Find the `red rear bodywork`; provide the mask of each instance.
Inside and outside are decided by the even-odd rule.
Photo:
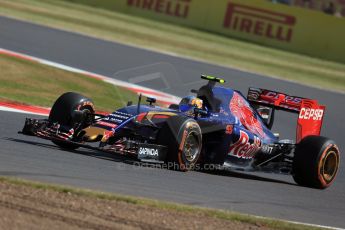
[[[296,138],[296,142],[298,143],[305,137],[311,135],[320,135],[321,130],[325,111],[325,106],[321,105],[320,106],[316,100],[314,100],[304,99],[301,104],[300,109],[299,115],[297,123]]]

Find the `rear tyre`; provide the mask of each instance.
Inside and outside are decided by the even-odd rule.
[[[161,145],[167,146],[167,157],[166,164],[167,162],[169,167],[172,162],[174,164],[173,167],[174,170],[186,171],[193,170],[195,166],[199,159],[202,146],[202,137],[201,130],[197,122],[193,119],[185,117],[176,116],[172,116],[167,120],[161,128],[158,134],[157,143]]]
[[[86,114],[94,114],[94,106],[92,100],[80,94],[72,92],[67,92],[62,95],[57,99],[52,108],[49,115],[49,121],[52,123],[57,123],[66,127],[75,129],[78,125],[80,129],[88,126],[90,122],[89,120],[83,120],[82,122],[78,122],[73,120],[73,114],[75,110],[82,111]],[[78,148],[78,146],[73,144],[62,141],[56,140],[52,140],[53,143],[64,149],[73,150]],[[84,117],[90,117],[89,115]]]
[[[339,150],[334,141],[322,136],[307,136],[297,145],[294,158],[293,165],[293,177],[296,183],[303,186],[321,189],[325,189],[331,185],[335,178],[338,170],[340,161],[340,157]]]

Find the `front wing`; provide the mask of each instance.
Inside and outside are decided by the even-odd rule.
[[[162,163],[166,162],[167,154],[167,148],[161,145],[150,143],[144,143],[124,138],[120,139],[114,143],[108,145],[104,145],[104,143],[96,142],[97,143],[85,142],[79,139],[78,140],[78,135],[74,135],[76,130],[57,124],[59,123],[52,123],[46,119],[40,120],[27,118],[24,125],[23,129],[18,133],[25,135],[34,136],[45,139],[50,140],[56,143],[63,143],[74,147],[75,148],[80,147],[88,149],[129,156],[133,157],[143,162]]]

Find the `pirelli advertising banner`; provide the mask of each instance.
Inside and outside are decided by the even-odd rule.
[[[219,0],[212,10],[215,12],[223,12],[219,14],[215,14],[207,19],[206,27],[210,28],[214,31],[234,37],[282,49],[345,63],[345,46],[343,41],[345,41],[345,19],[336,17],[313,11],[260,1],[250,0],[245,1],[237,0],[222,1],[222,5]]]
[[[185,25],[196,27],[202,27],[205,23],[206,16],[205,13],[208,13],[208,4],[209,4],[207,0],[66,0],[71,1],[89,5],[108,9],[120,12],[149,18],[164,21]]]
[[[280,4],[274,4],[264,0],[217,0],[213,1],[207,0],[99,0],[95,1],[89,0],[73,0],[78,2],[92,5],[95,2],[103,7],[121,12],[184,25],[222,34],[232,37],[241,39],[277,48],[341,62],[345,63],[345,18],[339,18],[315,11],[292,7]]]

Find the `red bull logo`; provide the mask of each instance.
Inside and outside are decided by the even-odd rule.
[[[261,140],[257,137],[255,135],[253,143],[250,143],[248,134],[246,132],[240,131],[240,136],[239,140],[230,147],[229,152],[228,154],[239,158],[250,159],[254,157],[256,153],[260,150],[261,146]]]
[[[234,92],[234,94],[230,102],[230,110],[234,116],[236,116],[244,127],[251,132],[261,137],[265,136],[262,126],[260,122],[257,118],[254,112],[245,99],[238,94],[238,93]]]
[[[293,28],[296,22],[296,17],[288,15],[279,13],[272,11],[248,6],[240,4],[235,4],[230,2],[228,5],[224,21],[224,27],[235,31],[251,34],[267,38],[284,42],[291,42],[293,35]]]
[[[127,0],[127,5],[131,7],[134,7],[139,8],[143,10],[152,11],[161,14],[169,15],[170,16],[180,18],[187,18],[189,14],[189,12],[190,4],[192,0]]]

